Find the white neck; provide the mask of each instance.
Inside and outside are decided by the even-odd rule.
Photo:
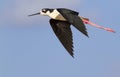
[[[65,22],[65,19],[57,10],[56,8],[52,13],[47,13],[49,17],[57,20],[64,20]]]

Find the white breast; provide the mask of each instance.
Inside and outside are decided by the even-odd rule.
[[[55,9],[52,13],[51,12],[49,16],[54,19],[59,20],[66,21],[66,19]]]

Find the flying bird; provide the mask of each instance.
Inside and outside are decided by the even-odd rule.
[[[75,11],[69,9],[63,8],[57,8],[53,9],[49,8],[44,8],[38,13],[37,13],[29,15],[29,16],[40,15],[48,16],[52,19],[49,20],[49,22],[55,34],[64,47],[72,57],[74,57],[73,50],[73,43],[72,32],[70,26],[72,25],[83,34],[88,37],[89,37],[87,31],[86,26],[85,28],[85,24],[89,24],[96,27],[112,32],[116,32],[115,31],[109,28],[105,28],[101,26],[95,24],[89,21],[89,19],[87,18],[82,17],[78,15],[79,13]]]

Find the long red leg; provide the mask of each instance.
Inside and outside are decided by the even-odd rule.
[[[83,22],[86,24],[88,24],[95,27],[106,30],[107,31],[115,33],[115,31],[114,30],[110,28],[106,28],[102,26],[100,26],[90,21],[89,20],[89,19],[81,17]]]

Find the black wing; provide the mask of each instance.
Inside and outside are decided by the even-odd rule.
[[[88,34],[85,26],[82,20],[78,15],[80,13],[67,9],[62,9],[64,8],[60,9],[57,9],[64,18],[75,27],[85,35],[88,36]]]
[[[66,21],[62,21],[51,19],[50,20],[50,24],[54,32],[64,47],[73,58],[73,46],[72,33],[70,27],[70,23],[69,23]]]

